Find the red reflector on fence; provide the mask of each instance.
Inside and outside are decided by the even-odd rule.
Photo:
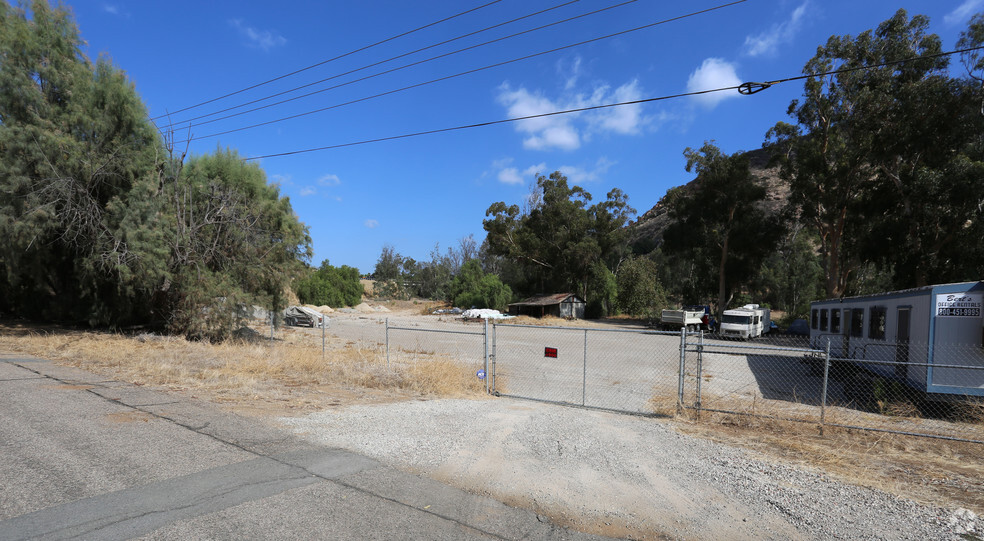
[[[558,352],[557,348],[545,347],[544,354],[545,357],[550,358],[557,358],[558,356]]]

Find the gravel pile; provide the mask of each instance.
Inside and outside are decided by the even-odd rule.
[[[704,539],[984,539],[984,523],[970,511],[929,507],[874,490],[839,483],[820,473],[776,463],[750,452],[677,433],[657,420],[506,399],[488,400],[436,400],[353,407],[280,420],[299,434],[327,445],[352,450],[468,490],[489,495],[510,504],[529,508],[561,525],[595,533],[639,538]]]

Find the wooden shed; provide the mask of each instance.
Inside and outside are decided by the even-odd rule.
[[[558,294],[534,296],[508,306],[509,313],[513,315],[526,315],[534,317],[543,317],[549,315],[557,317],[583,319],[585,312],[585,301],[570,293],[562,293]]]

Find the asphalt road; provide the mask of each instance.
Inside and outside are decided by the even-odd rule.
[[[0,354],[0,540],[37,539],[246,539],[598,539],[553,525],[530,511],[510,507],[492,499],[455,489],[432,480],[388,467],[364,456],[303,441],[275,427],[224,412],[196,400],[150,390],[37,359]]]

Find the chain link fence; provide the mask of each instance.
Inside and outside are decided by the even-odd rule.
[[[679,398],[680,338],[678,333],[628,329],[610,329],[494,324],[493,329],[493,345],[492,390],[500,395],[641,414],[673,413]]]
[[[672,415],[686,411],[705,421],[712,415],[751,415],[816,425],[821,432],[828,427],[882,431],[984,443],[984,398],[978,384],[984,379],[984,349],[977,347],[882,343],[845,347],[842,336],[809,337],[771,334],[751,341],[726,340],[710,334],[666,332],[638,328],[562,327],[462,321],[460,317],[387,317],[384,313],[333,319],[326,332],[349,344],[384,349],[388,365],[398,366],[436,358],[450,359],[482,371],[487,391],[499,395],[646,415]]]
[[[825,426],[898,433],[984,443],[984,400],[960,389],[965,382],[980,381],[984,368],[979,347],[936,347],[932,363],[912,361],[927,358],[929,345],[909,343],[879,343],[856,349],[851,357],[842,356],[846,349],[824,337],[814,338],[812,345],[806,337],[768,336],[750,343],[737,343],[704,336],[690,336],[685,348],[696,355],[687,363],[687,375],[698,389],[695,400],[685,402],[683,406],[694,411],[757,416],[818,424],[822,433]],[[927,381],[931,385],[934,392],[927,392]]]

